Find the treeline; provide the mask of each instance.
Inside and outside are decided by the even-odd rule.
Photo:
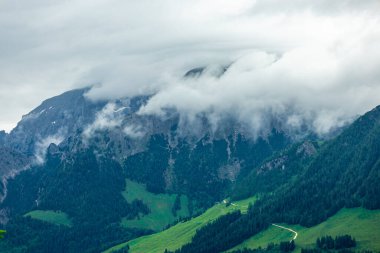
[[[175,216],[176,218],[177,214],[177,210],[178,212],[181,208],[181,194],[177,194],[173,205],[171,210],[174,217]]]
[[[130,248],[129,249],[129,245],[126,246],[118,250],[112,252],[115,253],[128,253]]]
[[[70,228],[63,226],[59,226],[26,217],[18,217],[11,220],[4,238],[0,242],[0,251],[8,253],[65,253],[69,252],[75,253],[79,252],[98,253],[117,244],[124,242],[125,239],[131,239],[137,236],[146,234],[137,230],[135,231],[124,229],[117,224],[108,225],[101,228],[96,226],[85,225],[80,227],[76,226]]]
[[[333,249],[337,250],[341,249],[348,248],[356,247],[356,240],[349,235],[345,235],[341,236],[336,236],[335,239],[330,236],[325,236],[317,239],[316,242],[317,247],[321,249],[326,249],[330,250]]]
[[[261,248],[261,247],[254,249],[248,249],[246,248],[232,251],[231,253],[265,253],[263,252],[269,253],[273,252],[278,253],[283,253],[292,252],[295,248],[295,244],[294,240],[290,240],[292,241],[288,241],[280,242],[280,244],[269,243],[265,248]]]
[[[315,243],[316,244],[316,248],[308,249],[303,249],[302,248],[301,253],[320,253],[328,251],[336,251],[340,253],[349,253],[356,252],[350,249],[356,247],[356,240],[351,235],[347,235],[337,236],[334,238],[331,236],[327,235],[317,239]],[[369,253],[371,251],[361,251]]]
[[[357,250],[357,251],[350,249],[331,250],[324,250],[317,248],[309,248],[307,249],[301,249],[301,253],[324,253],[328,252],[341,253],[374,253],[373,251],[367,250]]]
[[[241,219],[247,215],[242,215],[240,211],[235,211],[235,212],[227,214],[206,225],[198,230],[192,239],[191,243],[184,245],[174,253],[184,253],[197,252],[201,253],[214,252],[221,252],[230,249],[230,245],[235,245],[241,242],[241,236],[247,236],[255,232],[262,230],[268,226],[268,223],[261,220],[255,220],[253,219],[249,220]],[[213,241],[209,239],[213,237]]]

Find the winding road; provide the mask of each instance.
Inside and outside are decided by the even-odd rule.
[[[270,224],[272,225],[280,228],[283,229],[287,230],[293,233],[294,235],[293,239],[291,240],[295,240],[297,238],[298,234],[297,232],[289,228],[275,224]]]

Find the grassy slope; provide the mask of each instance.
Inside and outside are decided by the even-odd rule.
[[[139,199],[150,208],[150,213],[141,217],[138,219],[131,220],[123,219],[121,224],[126,227],[134,227],[139,228],[150,229],[155,231],[159,231],[167,225],[172,223],[180,217],[185,217],[189,216],[188,205],[188,198],[182,194],[181,199],[181,209],[177,212],[177,216],[172,215],[172,208],[176,198],[176,194],[155,194],[148,192],[143,184],[139,184],[135,182],[126,179],[126,190],[122,193],[125,199],[129,202],[131,202],[136,199]]]
[[[316,239],[324,235],[330,235],[334,236],[339,235],[349,234],[356,238],[358,244],[357,249],[369,249],[375,251],[380,251],[380,210],[368,210],[361,208],[354,208],[352,209],[343,209],[335,215],[324,222],[311,228],[307,228],[296,225],[282,225],[298,232],[298,236],[296,240],[297,250],[299,252],[301,248],[309,247],[314,245]],[[233,249],[265,247],[270,242],[279,243],[277,242],[289,240],[294,236],[291,232],[272,226],[270,228],[252,237]]]
[[[174,250],[191,241],[191,238],[195,235],[196,230],[213,220],[229,212],[239,209],[243,212],[247,211],[249,203],[254,202],[255,197],[240,201],[234,203],[238,206],[229,205],[227,208],[225,204],[216,204],[201,215],[194,218],[189,221],[179,223],[168,229],[158,233],[141,237],[125,243],[116,246],[104,252],[109,253],[124,247],[128,244],[130,247],[130,253],[147,253],[145,252],[154,253],[162,253],[165,249]]]
[[[35,210],[25,214],[24,216],[30,216],[31,218],[40,220],[51,223],[57,225],[62,225],[70,227],[72,226],[72,222],[71,221],[66,213],[60,211],[42,210]]]

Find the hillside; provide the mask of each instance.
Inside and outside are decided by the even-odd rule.
[[[369,210],[361,208],[352,208],[348,209],[342,209],[336,214],[325,221],[315,226],[309,228],[297,225],[280,224],[297,231],[298,235],[295,241],[296,245],[296,252],[300,252],[300,248],[308,248],[316,247],[315,242],[317,238],[328,235],[335,236],[348,234],[353,236],[356,240],[358,244],[355,250],[371,250],[376,252],[380,251],[380,210]],[[291,240],[294,236],[292,232],[273,226],[272,226],[265,230],[248,239],[239,245],[226,252],[229,252],[234,250],[247,248],[254,249],[260,247],[266,247],[270,243],[278,243]]]
[[[254,139],[249,135],[249,131],[231,119],[227,119],[226,127],[215,131],[207,120],[203,120],[195,134],[184,133],[178,115],[174,112],[164,118],[137,114],[138,110],[145,102],[147,97],[139,96],[95,103],[85,98],[86,88],[67,92],[47,100],[24,117],[10,134],[1,134],[1,143],[5,150],[17,150],[20,163],[30,165],[24,170],[18,164],[9,160],[7,155],[0,159],[0,164],[16,165],[16,172],[3,180],[3,190],[8,195],[0,204],[0,221],[9,233],[3,242],[8,249],[27,247],[40,252],[49,252],[60,249],[66,252],[86,252],[91,253],[106,249],[113,245],[156,231],[176,222],[181,217],[185,217],[206,209],[227,196],[239,177],[243,177],[264,160],[290,145],[294,140],[278,126],[268,129],[265,135]],[[66,226],[64,235],[55,238],[62,228],[57,227],[54,221],[59,218],[43,211],[52,210],[67,214],[72,223],[71,227]],[[7,166],[4,171],[12,171],[12,166]],[[51,246],[50,241],[56,241],[57,247]],[[34,214],[33,220],[27,213]]]
[[[42,158],[42,163],[33,162],[26,170],[18,171],[5,182],[7,195],[0,205],[0,218],[8,232],[1,244],[11,252],[16,249],[26,247],[33,252],[49,252],[54,251],[95,253],[129,241],[132,250],[151,250],[155,247],[161,249],[183,230],[188,230],[173,249],[183,246],[180,252],[219,252],[227,250],[265,230],[273,223],[297,224],[306,227],[312,227],[325,221],[343,208],[362,207],[368,209],[380,209],[379,203],[380,125],[380,111],[379,107],[362,116],[334,139],[321,141],[313,135],[298,139],[277,127],[267,131],[267,135],[256,139],[249,138],[245,129],[231,121],[228,126],[211,134],[207,120],[202,127],[203,135],[191,138],[181,132],[178,117],[174,114],[165,120],[136,113],[144,102],[144,97],[129,98],[107,103],[104,107],[86,102],[79,91],[59,96],[45,102],[31,114],[33,120],[24,119],[14,133],[22,130],[24,134],[31,131],[40,138],[56,131],[49,120],[57,116],[52,111],[44,112],[53,105],[56,112],[71,111],[67,116],[67,131],[60,143],[47,145],[50,136],[44,144],[47,150],[33,154]],[[218,201],[230,196],[233,202],[257,195],[259,199],[246,213],[223,216],[226,212],[220,212],[215,216],[201,216],[202,226],[191,223],[174,224],[178,219],[190,216],[208,208]],[[72,120],[80,114],[76,107],[65,102],[65,97],[73,95],[80,104],[79,110],[89,107],[88,115],[82,119],[91,122],[84,126]],[[145,126],[142,137],[126,135],[125,130],[132,124]],[[160,231],[170,224],[174,226],[158,238],[148,242],[139,237]],[[100,117],[110,120],[117,120],[119,125],[112,128],[99,128]],[[24,150],[6,140],[12,134],[1,137],[5,150]],[[36,139],[24,147],[31,152],[41,140]],[[21,138],[12,140],[21,144],[28,140]],[[26,163],[32,160],[30,156],[21,162]],[[31,121],[41,123],[37,129]],[[51,245],[51,241],[55,241],[57,246]],[[59,213],[52,213],[48,210],[54,210]],[[160,236],[161,232],[151,237]]]
[[[122,195],[130,204],[135,200],[139,200],[149,208],[149,214],[140,214],[133,219],[123,218],[121,223],[123,227],[130,228],[137,228],[158,231],[162,230],[166,226],[181,218],[185,218],[189,216],[188,204],[189,205],[187,196],[183,195],[182,196],[174,194],[154,194],[147,191],[145,185],[139,184],[127,179],[126,182],[126,188]]]
[[[380,229],[380,210],[369,210],[361,208],[341,209],[337,214],[336,214],[325,221],[315,226],[309,228],[298,225],[280,224],[281,225],[297,231],[298,235],[296,241],[296,252],[300,252],[301,248],[306,248],[315,247],[315,242],[317,238],[327,235],[335,236],[340,235],[349,234],[356,238],[358,244],[355,250],[371,250],[376,252],[380,250]],[[253,202],[254,198],[241,201],[227,207],[223,204],[218,204],[209,209],[201,215],[188,221],[180,223],[168,229],[158,233],[138,238],[113,247],[103,253],[109,253],[123,248],[128,244],[131,253],[140,253],[144,252],[161,253],[166,249],[173,251],[190,242],[197,229],[229,212],[239,209],[246,213],[247,204]],[[231,252],[235,250],[247,248],[254,249],[260,247],[265,247],[270,243],[279,243],[283,241],[288,241],[295,237],[293,233],[275,226],[270,226],[269,228],[248,239],[226,252]]]
[[[334,139],[325,144],[322,149],[305,170],[287,185],[260,198],[246,214],[230,223],[220,224],[212,224],[198,231],[191,243],[184,246],[179,252],[218,252],[226,250],[241,243],[246,239],[268,228],[271,223],[279,223],[298,224],[308,227],[314,226],[326,220],[343,208],[363,207],[367,209],[380,209],[379,194],[380,196],[380,172],[380,108],[379,106],[361,117]]]
[[[192,238],[198,229],[204,226],[208,223],[226,214],[240,209],[243,213],[247,212],[249,204],[253,203],[257,198],[252,197],[227,206],[225,203],[219,203],[210,208],[200,215],[187,221],[179,223],[170,228],[158,233],[141,237],[121,244],[113,247],[103,253],[109,253],[121,249],[129,244],[131,252],[142,253],[144,252],[161,253],[166,249],[173,250],[177,249],[186,243],[190,242]]]
[[[0,253],[380,253],[380,45],[380,0],[184,0],[126,0],[73,0],[0,1]]]

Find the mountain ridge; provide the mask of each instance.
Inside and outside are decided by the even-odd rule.
[[[351,146],[351,151],[340,160],[349,164],[356,148],[376,150],[380,112],[380,105],[361,117],[336,137],[322,142],[315,136],[306,133],[303,138],[291,137],[276,119],[265,136],[254,138],[236,121],[229,121],[226,126],[213,132],[204,116],[200,115],[199,135],[187,135],[181,128],[180,116],[171,110],[164,119],[153,115],[139,115],[139,110],[149,98],[144,96],[97,103],[86,101],[85,90],[76,90],[61,95],[44,102],[25,117],[11,133],[0,135],[5,152],[19,152],[22,165],[29,165],[28,170],[23,170],[15,158],[3,159],[13,165],[3,170],[3,191],[7,192],[6,197],[0,205],[1,220],[12,235],[21,241],[6,240],[6,246],[11,250],[17,246],[33,245],[28,252],[47,252],[63,250],[69,252],[97,252],[124,241],[152,232],[147,230],[121,226],[122,219],[135,219],[150,212],[143,202],[123,199],[122,192],[126,186],[125,178],[144,185],[151,194],[175,194],[187,196],[189,214],[193,215],[228,197],[239,199],[254,195],[263,196],[249,211],[247,215],[242,215],[219,231],[224,235],[213,239],[224,245],[224,237],[234,233],[243,233],[235,243],[248,236],[258,229],[264,229],[268,221],[296,223],[311,225],[330,216],[345,204],[339,203],[322,214],[309,203],[295,210],[296,214],[307,205],[308,212],[297,218],[282,209],[295,199],[303,199],[298,194],[291,197],[293,184],[302,178],[304,185],[313,185],[317,182],[304,179],[314,166],[321,166],[330,155],[338,157],[345,154],[342,150]],[[53,224],[44,224],[44,229],[40,231],[41,221],[23,215],[32,212],[50,211],[65,214],[73,223],[72,227],[64,227],[65,237],[56,238],[61,228]],[[360,185],[355,188],[357,199],[346,196],[344,202],[354,206],[358,199],[368,207],[379,208],[372,192],[366,193],[366,188]],[[363,169],[356,178],[363,178],[373,190],[379,179],[374,176],[372,181],[360,176],[367,172]],[[242,224],[257,227],[248,231],[241,229]],[[368,159],[374,159],[379,153],[373,152],[368,155]],[[100,234],[95,236],[86,233],[89,229]],[[267,210],[268,215],[264,216],[256,209]],[[57,241],[57,246],[52,246],[48,240]],[[314,203],[326,203],[319,198]],[[314,171],[312,177],[321,179]],[[260,221],[248,217],[262,217]],[[70,241],[72,248],[64,246]],[[216,245],[210,242],[205,248]],[[189,249],[197,252],[190,243]],[[330,170],[338,171],[342,168],[338,167]],[[273,211],[277,206],[279,215]],[[376,173],[376,168],[367,173]],[[15,231],[24,231],[16,236]],[[358,156],[356,160],[361,160],[364,156]],[[73,97],[73,103],[66,100]],[[103,203],[95,204],[101,198]],[[347,143],[343,142],[346,135]]]

